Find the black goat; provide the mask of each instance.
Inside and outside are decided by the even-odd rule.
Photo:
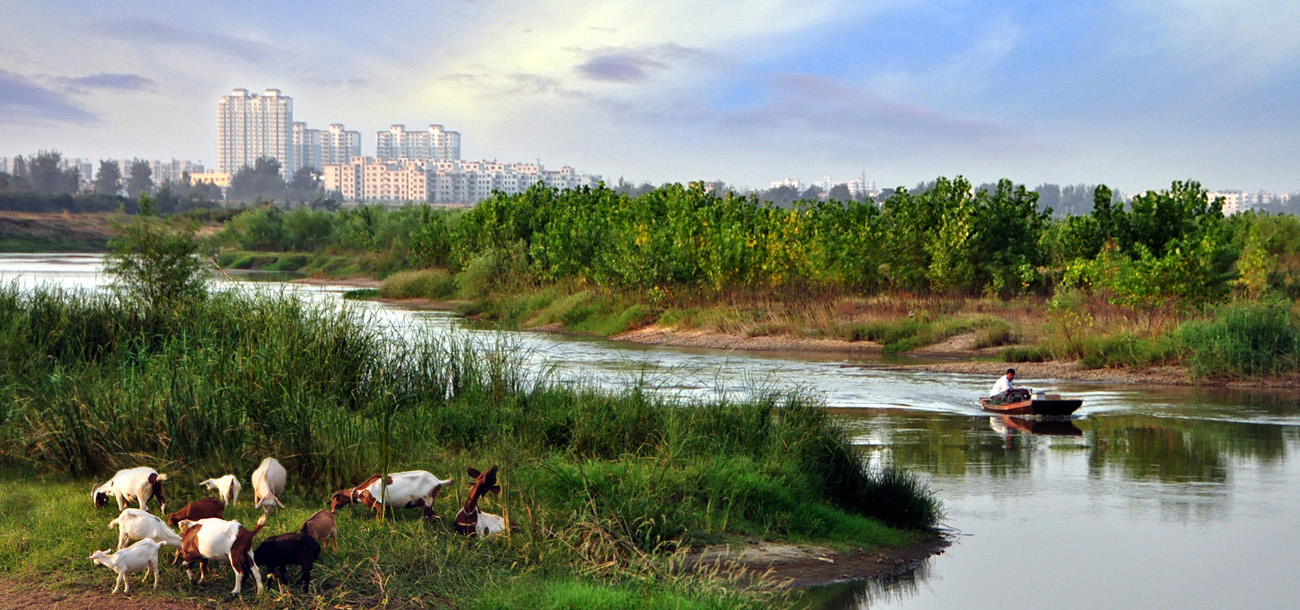
[[[302,577],[301,581],[304,591],[308,591],[312,566],[321,553],[321,545],[309,535],[297,532],[280,535],[267,539],[259,545],[254,554],[255,563],[266,567],[268,576],[274,569],[283,583],[288,584],[287,565],[298,564],[302,569]]]

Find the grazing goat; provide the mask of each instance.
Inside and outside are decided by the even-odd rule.
[[[154,577],[154,588],[157,589],[158,577],[158,551],[161,544],[155,540],[143,539],[130,546],[111,554],[107,550],[91,552],[89,559],[93,562],[107,567],[118,573],[112,593],[117,592],[119,586],[124,586],[124,593],[129,593],[129,581],[128,574],[140,571],[146,571],[146,579],[148,571],[152,570]]]
[[[153,540],[162,544],[167,544],[179,549],[182,543],[181,537],[171,530],[162,519],[145,511],[128,507],[109,523],[109,528],[117,526],[119,530],[118,550],[123,549],[129,540],[141,540],[146,539]]]
[[[498,467],[494,464],[487,472],[481,473],[473,468],[467,468],[467,474],[474,479],[470,493],[463,507],[457,514],[454,523],[457,533],[473,536],[484,537],[505,531],[505,519],[501,516],[481,511],[478,507],[478,502],[483,495],[489,492],[500,494],[500,488],[496,483]]]
[[[286,469],[274,458],[267,456],[259,465],[252,475],[251,479],[255,494],[254,501],[255,508],[260,508],[269,513],[277,507],[285,507],[277,497],[283,493],[286,480]]]
[[[390,474],[382,482],[380,475],[374,475],[353,489],[335,492],[331,498],[331,511],[335,511],[341,506],[357,502],[363,503],[376,511],[376,517],[381,516],[385,503],[394,508],[422,508],[424,517],[430,521],[437,518],[432,509],[433,503],[444,485],[454,482],[454,479],[442,480],[428,472],[416,470]]]
[[[268,539],[259,545],[254,553],[254,562],[265,567],[268,577],[274,572],[278,572],[278,577],[282,583],[288,585],[287,566],[291,564],[300,565],[302,572],[301,584],[305,593],[310,585],[312,566],[321,553],[321,546],[312,536],[300,532],[279,535]]]
[[[234,474],[229,474],[224,476],[203,481],[200,485],[201,486],[217,492],[221,500],[228,506],[236,505],[238,496],[242,488]]]
[[[162,483],[167,480],[167,475],[157,473],[154,469],[147,467],[119,470],[111,480],[92,489],[92,500],[97,509],[107,505],[110,497],[116,498],[120,512],[126,508],[129,502],[138,502],[141,510],[147,510],[147,502],[155,496],[160,503],[160,512],[165,512],[165,499]]]
[[[175,526],[182,520],[196,521],[208,518],[223,518],[226,504],[219,499],[210,497],[191,502],[179,511],[169,514],[167,520],[171,526]]]
[[[179,523],[183,532],[182,564],[192,584],[195,582],[189,566],[197,560],[200,564],[200,578],[198,582],[202,582],[204,569],[209,559],[225,559],[229,562],[235,575],[235,585],[231,593],[237,596],[240,592],[244,574],[250,570],[255,579],[257,595],[261,594],[264,589],[259,569],[254,561],[252,550],[252,539],[266,525],[266,515],[262,515],[251,532],[238,522],[212,518],[195,521],[183,520]]]
[[[337,532],[335,516],[332,510],[323,509],[318,511],[303,523],[300,533],[310,536],[324,547],[331,542],[336,552],[337,548]]]

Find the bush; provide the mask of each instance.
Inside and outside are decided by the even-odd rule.
[[[1189,351],[1187,362],[1190,372],[1196,377],[1258,377],[1279,375],[1300,369],[1300,326],[1292,319],[1286,303],[1277,302],[1260,305],[1237,305],[1218,308],[1210,320],[1186,322],[1176,333]]]
[[[379,291],[380,295],[387,298],[401,299],[422,298],[440,300],[455,297],[457,282],[447,271],[439,269],[426,269],[419,270],[398,272],[385,278]]]

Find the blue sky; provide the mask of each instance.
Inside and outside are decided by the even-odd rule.
[[[363,153],[374,154],[374,132],[398,122],[417,129],[435,122],[463,133],[463,157],[565,164],[607,177],[653,182],[719,179],[742,186],[765,187],[770,180],[866,177],[884,187],[961,174],[979,183],[1005,177],[1028,184],[1106,183],[1129,194],[1192,178],[1212,189],[1300,191],[1300,1],[1104,0],[1078,2],[879,1],[819,2],[433,2],[121,3],[0,1],[0,157],[54,148],[69,156],[215,159],[215,102],[234,88],[278,88],[294,98],[295,118],[320,128],[337,121],[363,133]]]

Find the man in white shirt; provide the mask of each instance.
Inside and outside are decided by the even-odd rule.
[[[1010,391],[1014,389],[1013,382],[1015,375],[1015,369],[1007,369],[1006,374],[1002,377],[998,379],[992,387],[989,393],[989,398],[1008,398]]]

